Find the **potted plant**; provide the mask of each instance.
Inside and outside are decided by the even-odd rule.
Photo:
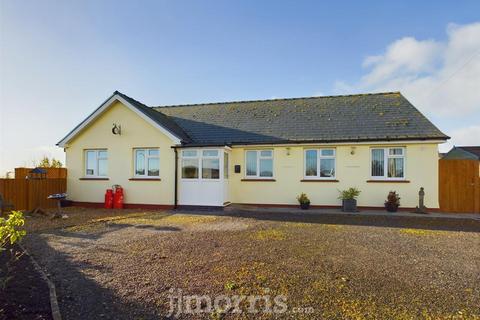
[[[297,195],[297,199],[300,205],[301,209],[305,210],[309,208],[310,204],[310,200],[309,199],[305,193],[301,193],[298,197]]]
[[[398,194],[394,191],[390,191],[385,202],[385,207],[387,211],[391,212],[395,212],[397,211],[399,206],[400,206],[400,198]]]
[[[351,188],[344,190],[340,191],[339,189],[340,194],[339,199],[343,200],[342,201],[342,211],[347,212],[354,212],[358,211],[357,208],[357,202],[356,198],[360,195],[360,191],[356,188],[351,187]]]

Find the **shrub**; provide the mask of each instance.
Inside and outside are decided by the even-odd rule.
[[[347,200],[356,199],[359,195],[362,192],[356,188],[352,187],[351,188],[344,190],[339,190],[340,194],[340,195],[338,198],[342,200]]]
[[[9,256],[8,260],[5,265],[0,265],[0,289],[5,290],[7,283],[11,277],[11,270],[14,262],[20,258],[23,253],[15,251],[11,246],[22,239],[26,235],[26,231],[21,229],[24,224],[24,219],[23,214],[19,211],[12,211],[12,212],[7,219],[0,217],[0,251],[6,251],[9,245]]]
[[[12,211],[12,212],[7,219],[3,218],[0,218],[0,250],[4,250],[7,244],[9,243],[12,245],[19,241],[26,235],[26,231],[20,229],[24,224],[24,218],[22,212],[18,211]]]
[[[387,197],[387,200],[385,201],[385,205],[389,205],[390,206],[396,207],[400,206],[400,199],[401,199],[397,193],[395,192],[397,191],[390,191]]]
[[[308,197],[305,193],[301,193],[298,197],[297,195],[297,199],[300,204],[310,204],[310,201]]]

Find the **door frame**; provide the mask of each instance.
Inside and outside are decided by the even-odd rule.
[[[193,147],[179,148],[178,166],[179,166],[178,174],[177,178],[179,182],[179,195],[178,204],[181,205],[204,206],[224,206],[225,202],[225,198],[228,198],[228,179],[225,179],[224,172],[224,153],[230,153],[231,148],[225,146],[223,147]],[[208,179],[202,178],[202,165],[203,159],[219,159],[219,179]],[[182,165],[184,159],[197,159],[198,174],[197,178],[182,178],[183,170]],[[211,150],[218,152],[218,156],[204,156],[202,152]],[[197,152],[196,156],[184,156],[183,151],[188,151],[188,150]]]

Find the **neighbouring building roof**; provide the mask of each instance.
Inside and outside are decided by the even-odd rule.
[[[455,146],[442,158],[447,160],[450,159],[467,159],[480,160],[480,146]]]
[[[477,156],[477,158],[480,158],[480,146],[461,146],[456,148],[460,148],[468,152]]]

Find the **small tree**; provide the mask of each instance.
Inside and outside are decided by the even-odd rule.
[[[7,250],[7,246],[10,245],[10,246],[18,242],[26,235],[26,231],[21,229],[24,224],[24,218],[22,212],[18,211],[12,211],[12,212],[7,219],[0,217],[0,252]],[[10,275],[12,266],[14,262],[20,258],[23,253],[20,253],[12,248],[10,248],[9,259],[6,264],[5,267],[1,266],[6,271],[0,270],[0,288],[4,290],[6,287],[8,281],[11,277]]]
[[[52,161],[51,166],[54,168],[61,168],[63,165],[61,161],[57,160],[54,158],[52,158]]]
[[[9,242],[11,246],[12,245],[19,241],[26,235],[26,231],[20,229],[24,224],[24,218],[22,212],[18,211],[12,211],[12,212],[7,219],[0,217],[0,250],[3,251]]]
[[[60,168],[63,166],[62,162],[54,158],[51,159],[51,160],[46,156],[44,156],[38,163],[34,163],[35,168],[36,167],[47,168]]]

